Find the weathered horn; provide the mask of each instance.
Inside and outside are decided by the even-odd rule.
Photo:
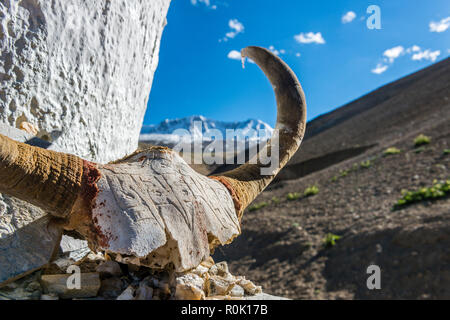
[[[261,68],[272,84],[276,96],[277,106],[277,120],[273,136],[265,147],[268,156],[272,157],[272,161],[278,161],[276,167],[267,175],[261,175],[261,169],[268,167],[259,161],[252,163],[249,162],[233,170],[226,172],[219,176],[212,176],[211,178],[218,180],[226,186],[232,195],[238,215],[240,220],[244,210],[267,186],[293,155],[297,150],[303,138],[306,124],[306,105],[304,93],[296,76],[287,64],[269,50],[259,47],[252,46],[242,49],[241,54],[243,58],[247,57],[251,59]],[[274,148],[280,149],[277,157]]]
[[[66,217],[71,211],[76,199],[81,191],[83,177],[83,167],[84,161],[76,156],[43,149],[15,141],[5,136],[0,134],[0,193],[4,193],[16,197],[39,207],[45,211],[59,217]]]

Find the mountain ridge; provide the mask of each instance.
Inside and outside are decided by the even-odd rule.
[[[144,125],[141,130],[140,139],[141,142],[148,142],[166,144],[172,144],[181,141],[198,141],[196,140],[209,141],[214,139],[223,140],[228,140],[232,137],[227,133],[227,129],[235,131],[237,138],[242,139],[257,140],[270,137],[273,131],[272,127],[263,121],[255,119],[249,119],[242,121],[238,121],[230,122],[213,120],[200,115],[194,115],[188,117],[172,119],[167,119],[156,125]]]

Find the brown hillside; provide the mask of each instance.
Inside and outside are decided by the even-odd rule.
[[[336,299],[410,298],[415,299],[450,298],[450,197],[445,197],[431,201],[422,201],[394,211],[393,206],[402,195],[402,190],[413,190],[432,185],[434,180],[450,179],[450,155],[443,150],[450,149],[450,58],[380,88],[359,99],[308,123],[306,137],[299,151],[281,173],[277,181],[256,199],[255,203],[267,202],[268,206],[244,214],[242,235],[230,245],[218,249],[214,257],[216,261],[227,260],[232,272],[244,275],[262,286],[266,292],[296,298],[319,299],[327,298]],[[367,266],[375,264],[381,268],[381,290],[367,290]],[[303,193],[305,188],[313,185],[319,188],[318,194],[288,202],[286,195],[293,192]],[[430,143],[420,147],[414,147],[414,138],[422,133],[432,138]],[[334,245],[326,249],[323,240],[329,232],[342,237]],[[399,154],[383,156],[385,149],[394,146],[401,150]]]
[[[323,162],[325,167],[351,157],[375,145],[381,145],[401,139],[408,134],[414,134],[429,126],[441,121],[447,121],[449,117],[450,91],[450,58],[446,59],[427,68],[384,86],[344,106],[313,120],[308,123],[305,137],[300,150],[291,160],[288,165],[278,177],[279,180],[290,179],[305,175],[318,169],[318,164],[312,165],[310,160],[318,159]]]

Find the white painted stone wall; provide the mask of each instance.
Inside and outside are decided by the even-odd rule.
[[[86,159],[103,163],[118,159],[136,150],[140,131],[154,75],[158,62],[159,46],[166,19],[170,0],[1,0],[0,8],[0,122],[16,127],[26,120],[39,128],[39,137],[48,137],[52,143],[50,149],[69,152]]]

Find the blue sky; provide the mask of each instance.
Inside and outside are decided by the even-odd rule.
[[[383,85],[448,57],[450,48],[450,1],[444,0],[334,1],[268,0],[173,0],[167,16],[168,23],[163,34],[158,68],[155,75],[144,124],[156,124],[163,120],[198,115],[217,120],[228,121],[239,121],[251,118],[263,120],[273,126],[276,119],[275,98],[269,83],[256,65],[248,63],[243,70],[239,60],[233,59],[233,52],[249,45],[271,47],[288,63],[297,75],[305,92],[308,108],[308,120],[341,106]],[[365,12],[370,5],[378,5],[381,11],[381,29],[370,30],[365,23],[370,14]]]

